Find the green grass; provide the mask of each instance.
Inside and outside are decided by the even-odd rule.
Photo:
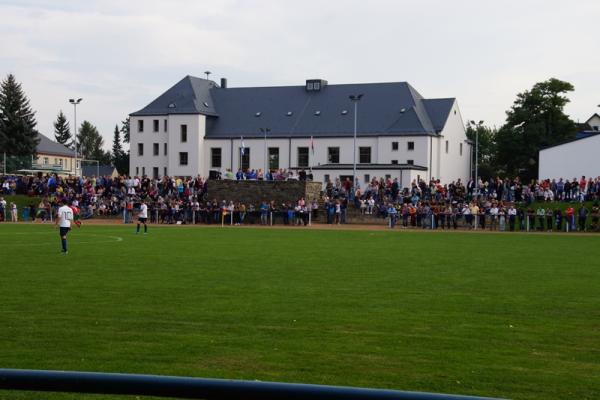
[[[132,226],[85,226],[69,234],[69,256],[60,256],[58,232],[47,225],[0,225],[1,278],[0,283],[0,367],[138,373],[344,385],[529,399],[597,399],[600,392],[600,236],[588,236],[379,231],[360,231],[161,227],[151,227],[149,236],[134,236]],[[82,396],[0,392],[0,398],[78,398]]]

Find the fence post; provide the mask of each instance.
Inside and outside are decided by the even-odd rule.
[[[274,225],[273,224],[273,213],[274,212],[270,211],[270,226]]]
[[[308,213],[308,225],[311,226],[313,225],[311,225],[312,219],[312,211],[311,209]]]

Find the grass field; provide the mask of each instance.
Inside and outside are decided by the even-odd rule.
[[[150,227],[149,236],[134,235],[132,226],[86,226],[71,233],[69,255],[61,257],[58,232],[48,225],[1,225],[0,230],[0,367],[141,373],[343,385],[530,399],[595,399],[600,398],[600,236],[378,231],[361,231],[164,227]],[[0,392],[0,398],[78,398],[82,396]]]

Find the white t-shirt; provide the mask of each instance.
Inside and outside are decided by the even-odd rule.
[[[69,206],[65,205],[59,208],[58,212],[58,216],[60,219],[60,227],[63,228],[70,228],[71,226],[71,222],[73,219],[73,212],[72,210]]]
[[[140,209],[139,218],[147,218],[147,212],[148,208],[146,204],[141,204]]]

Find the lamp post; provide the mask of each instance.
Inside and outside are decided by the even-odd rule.
[[[264,135],[264,143],[265,163],[265,167],[263,173],[263,179],[267,180],[266,179],[266,176],[268,168],[268,163],[267,144],[267,134],[272,130],[269,128],[260,128],[260,130]]]
[[[479,123],[475,123],[475,121],[471,119],[470,123],[475,126],[476,135],[475,152],[475,197],[477,200],[478,196],[479,189],[478,178],[478,138],[479,128],[483,125],[484,121],[480,119]]]
[[[353,172],[352,191],[353,195],[355,191],[356,181],[356,151],[357,129],[357,117],[358,103],[364,95],[362,94],[355,95],[349,95],[350,100],[354,103],[354,124],[353,147]]]
[[[77,171],[77,120],[76,108],[77,110],[77,105],[81,103],[82,99],[83,98],[78,98],[77,100],[73,99],[69,99],[69,103],[73,104],[74,108],[74,152],[75,156],[74,163],[74,173],[77,177],[78,176]]]

